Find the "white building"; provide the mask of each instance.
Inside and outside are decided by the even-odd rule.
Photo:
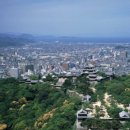
[[[126,119],[130,118],[129,114],[128,113],[128,112],[123,111],[119,113],[119,117],[122,118],[126,118]]]
[[[89,95],[85,95],[82,100],[82,102],[89,102],[91,100],[91,96]]]
[[[20,69],[16,68],[12,67],[14,68],[10,68],[9,73],[10,78],[11,77],[18,78],[19,76],[19,70]]]
[[[77,119],[87,119],[87,112],[84,110],[82,109],[78,111],[77,114]]]

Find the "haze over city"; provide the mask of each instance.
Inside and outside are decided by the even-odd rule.
[[[129,37],[130,35],[130,25],[129,27],[130,19],[130,14],[129,16],[130,8],[130,1],[128,0],[123,1],[123,0],[87,0],[36,0],[38,1],[32,0],[0,0],[0,32],[3,33],[22,33],[37,34],[44,35],[65,36],[69,36],[92,37]]]

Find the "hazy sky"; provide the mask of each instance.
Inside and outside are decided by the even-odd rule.
[[[0,32],[18,32],[36,34],[48,35],[65,36],[75,36],[98,37],[130,37],[130,0],[0,0]]]

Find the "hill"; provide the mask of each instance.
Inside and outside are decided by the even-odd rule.
[[[1,125],[5,125],[7,126],[9,130],[62,130],[72,130],[73,125],[75,121],[75,114],[77,110],[80,103],[79,100],[73,99],[68,97],[62,90],[58,90],[55,88],[51,87],[48,83],[32,85],[31,86],[23,83],[24,84],[19,84],[17,80],[11,78],[9,79],[0,80],[0,127]]]
[[[33,38],[33,36],[26,34],[15,35],[13,34],[0,34],[0,47],[16,46],[21,46],[27,43],[31,43],[35,41]]]
[[[51,43],[55,43],[53,42],[60,43],[60,42],[67,43],[92,43],[96,44],[101,43],[99,44],[103,43],[101,44],[107,43],[111,44],[112,43],[128,43],[130,42],[130,38],[99,38],[91,37],[93,38],[87,37],[78,37],[62,36],[58,36],[44,35],[42,36],[38,35],[24,34],[20,33],[20,34],[9,33],[3,34],[5,33],[1,33],[0,36],[0,47],[17,46],[15,47],[19,46],[26,45],[24,44],[34,43],[34,45],[38,43],[45,43],[43,42]]]
[[[130,126],[130,122],[128,122],[124,125],[121,124],[119,120],[119,113],[124,110],[127,111],[127,108],[130,102],[130,76],[114,77],[113,76],[113,80],[106,79],[93,86],[93,85],[89,83],[85,76],[79,76],[74,83],[71,77],[67,78],[61,88],[56,88],[51,84],[55,84],[55,79],[51,78],[46,78],[43,83],[31,84],[27,84],[19,82],[13,78],[3,79],[0,80],[0,129],[4,130],[8,129],[9,130],[64,130],[73,130],[76,119],[76,114],[79,109],[81,109],[81,104],[84,109],[87,108],[91,108],[92,112],[93,112],[94,118],[88,119],[82,124],[91,128],[93,126],[102,130],[111,128],[115,129],[119,128],[126,129]],[[90,102],[80,102],[82,101],[79,97],[86,94],[86,93],[92,96]],[[106,117],[109,116],[108,119],[113,119],[113,121],[104,121],[99,117]],[[72,93],[66,93],[68,89]]]

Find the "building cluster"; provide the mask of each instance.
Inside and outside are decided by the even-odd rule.
[[[104,107],[100,101],[95,102],[91,102],[91,96],[89,95],[87,95],[83,97],[82,101],[84,102],[91,103],[92,107],[91,108],[87,107],[88,108],[83,108],[83,105],[81,109],[77,111],[76,116],[77,117],[76,122],[76,130],[84,130],[88,129],[84,126],[83,128],[82,123],[84,120],[95,119],[98,114],[98,118],[101,120],[110,120],[108,121],[114,120],[118,120],[121,122],[119,123],[125,124],[125,122],[130,120],[130,103],[128,107],[124,108],[123,109],[123,110],[118,113],[118,118],[114,118],[110,117],[105,106]],[[97,113],[96,109],[98,106],[99,110]]]
[[[5,48],[1,48],[0,51],[0,78],[12,77],[19,78],[25,78],[31,75],[39,75],[44,78],[45,77],[49,74],[51,73],[55,73],[56,75],[71,76],[76,76],[80,75],[84,72],[88,73],[88,78],[92,81],[101,77],[96,77],[96,73],[93,67],[94,65],[98,71],[104,72],[108,74],[113,74],[120,75],[129,74],[130,72],[130,48],[129,44],[125,44],[126,47],[122,49],[121,47],[116,47],[120,45],[105,44],[73,43],[57,43],[53,44],[51,43],[47,43],[49,44],[35,45],[26,45],[22,47],[17,47],[13,48],[11,47]],[[89,64],[93,65],[87,67],[88,63]]]

